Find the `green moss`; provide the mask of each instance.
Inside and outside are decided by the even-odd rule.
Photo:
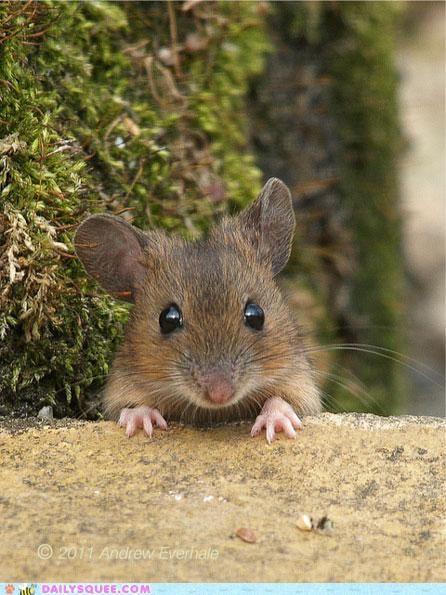
[[[195,236],[203,231],[211,219],[234,204],[243,205],[258,191],[260,175],[247,151],[244,114],[244,96],[248,79],[261,68],[261,56],[267,46],[255,3],[203,3],[195,10],[184,14],[179,3],[168,3],[50,2],[23,3],[5,2],[0,7],[0,30],[2,37],[0,68],[2,111],[0,123],[1,190],[0,241],[1,284],[0,335],[0,390],[4,411],[35,412],[44,402],[55,405],[57,413],[97,411],[85,399],[103,384],[112,353],[121,336],[128,309],[101,293],[88,279],[73,254],[72,237],[76,225],[91,211],[123,212],[141,226],[161,226]],[[178,65],[164,64],[160,50],[178,54]],[[203,41],[202,48],[185,47],[193,34]],[[176,25],[177,40],[170,38]]]

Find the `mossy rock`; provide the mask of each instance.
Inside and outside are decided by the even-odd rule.
[[[43,404],[53,404],[57,415],[70,414],[97,415],[96,403],[89,400],[103,383],[114,348],[121,337],[128,310],[91,284],[73,252],[72,239],[74,228],[88,213],[107,210],[133,220],[137,225],[178,231],[192,237],[201,234],[218,214],[241,206],[254,197],[260,185],[260,173],[246,147],[244,99],[249,77],[260,71],[267,42],[255,3],[205,4],[188,9],[180,3],[44,2],[23,3],[5,2],[0,6],[2,118],[0,122],[1,186],[0,245],[1,272],[0,359],[1,412],[36,413]]]

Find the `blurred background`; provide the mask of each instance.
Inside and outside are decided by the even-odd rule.
[[[446,189],[445,184],[445,4],[441,2],[413,2],[408,5],[398,39],[396,58],[400,77],[399,96],[400,116],[406,145],[402,152],[399,169],[404,225],[404,247],[409,279],[408,314],[408,352],[415,360],[425,363],[433,370],[439,385],[431,382],[429,378],[411,371],[410,376],[410,398],[407,405],[408,413],[445,416],[444,372],[445,358],[445,204]]]
[[[103,294],[88,277],[73,252],[72,239],[76,227],[89,213],[109,211],[145,228],[160,227],[195,239],[224,213],[235,213],[253,199],[268,176],[281,177],[291,189],[298,224],[292,256],[281,281],[311,348],[326,407],[335,411],[368,411],[379,414],[445,415],[444,349],[445,51],[443,2],[211,2],[204,0],[153,2],[82,2],[60,3],[30,1],[23,4],[10,1],[0,3],[1,84],[0,151],[0,414],[33,415],[49,404],[57,416],[99,417],[101,390],[128,315],[128,307]]]

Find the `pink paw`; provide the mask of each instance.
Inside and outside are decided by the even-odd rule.
[[[140,406],[142,407],[130,408],[125,408],[121,411],[118,423],[119,427],[125,427],[127,436],[130,437],[134,435],[138,429],[144,429],[145,433],[150,437],[152,437],[153,431],[153,424],[163,430],[167,429],[167,423],[157,409],[153,409],[146,406]]]
[[[302,430],[302,423],[292,408],[287,402],[280,398],[270,398],[263,405],[260,415],[258,415],[251,431],[251,436],[257,436],[264,427],[266,430],[266,439],[269,444],[275,439],[276,430],[278,432],[282,431],[290,438],[296,437],[296,430]]]

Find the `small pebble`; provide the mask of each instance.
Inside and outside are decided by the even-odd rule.
[[[236,536],[248,543],[254,543],[258,540],[257,539],[256,535],[252,529],[248,528],[239,528],[236,532]]]
[[[312,517],[306,514],[302,514],[299,518],[296,524],[298,529],[304,531],[311,531],[313,528],[313,522]]]
[[[38,413],[37,417],[41,419],[53,419],[53,410],[52,406],[43,406]]]
[[[316,528],[319,532],[326,533],[330,533],[333,531],[334,525],[332,521],[326,516],[323,516],[318,522],[316,526]]]

